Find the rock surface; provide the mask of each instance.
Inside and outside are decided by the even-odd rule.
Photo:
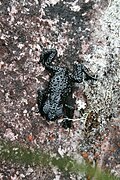
[[[21,144],[33,149],[37,147],[47,152],[52,152],[63,156],[66,154],[82,162],[84,159],[104,169],[108,168],[113,175],[120,177],[120,167],[119,163],[120,149],[120,136],[118,132],[120,125],[119,107],[120,69],[120,48],[119,35],[120,19],[120,0],[107,1],[105,0],[75,0],[67,0],[63,1],[57,0],[25,0],[23,1],[11,0],[0,1],[0,81],[0,97],[1,101],[0,106],[1,111],[0,130],[0,138]],[[48,48],[55,47],[58,51],[58,57],[55,63],[61,66],[67,66],[70,70],[74,62],[83,62],[87,67],[91,69],[93,73],[98,75],[98,81],[93,83],[85,82],[80,85],[76,85],[76,90],[74,94],[76,98],[76,108],[74,118],[74,128],[69,131],[63,129],[55,123],[48,125],[41,115],[36,113],[37,109],[36,100],[37,91],[38,87],[44,88],[49,79],[49,76],[42,66],[37,64],[43,47]],[[25,179],[42,180],[57,179],[61,180],[72,179],[81,179],[73,175],[65,176],[57,171],[53,168],[28,167],[17,165],[3,161],[0,164],[0,179]],[[112,149],[110,153],[109,149]]]

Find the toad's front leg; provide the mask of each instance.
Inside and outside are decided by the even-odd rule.
[[[44,49],[40,56],[40,61],[37,63],[42,63],[43,67],[44,65],[45,67],[48,71],[53,73],[59,70],[59,67],[56,66],[52,64],[52,63],[57,55],[57,50],[55,49]]]
[[[97,78],[91,75],[86,67],[82,64],[74,64],[73,71],[72,80],[76,82],[80,83],[84,80],[82,79],[87,80],[97,80]]]
[[[40,56],[40,60],[39,63],[42,63],[44,65],[50,65],[57,55],[57,50],[55,49],[43,49],[43,50]]]

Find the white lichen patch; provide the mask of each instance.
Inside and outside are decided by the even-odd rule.
[[[120,72],[119,63],[119,19],[120,4],[119,0],[110,1],[108,8],[103,8],[99,3],[106,3],[106,1],[94,0],[95,5],[92,5],[90,0],[81,1],[75,0],[76,1],[44,0],[26,0],[22,1],[12,0],[7,3],[2,2],[3,7],[1,15],[1,40],[2,38],[1,45],[3,50],[8,49],[7,55],[2,57],[0,67],[2,71],[1,76],[2,87],[1,94],[2,104],[1,102],[2,112],[2,122],[1,126],[3,127],[1,135],[3,139],[12,141],[16,140],[22,145],[29,146],[31,150],[37,147],[38,149],[42,148],[46,151],[54,152],[58,152],[59,156],[64,157],[65,155],[73,157],[81,163],[83,160],[81,151],[89,152],[88,156],[91,161],[94,161],[94,152],[98,152],[99,156],[100,143],[99,139],[102,138],[101,132],[110,120],[110,117],[118,117],[119,89],[119,76]],[[73,126],[70,130],[62,128],[60,123],[52,122],[53,124],[47,123],[45,118],[42,118],[40,114],[36,113],[37,105],[36,101],[37,91],[38,88],[43,90],[50,77],[42,64],[38,64],[40,57],[43,48],[56,48],[58,52],[58,63],[61,67],[65,63],[72,66],[72,64],[76,61],[80,62],[82,56],[85,65],[96,75],[98,75],[98,80],[93,82],[89,81],[82,82],[79,86],[79,92],[84,92],[85,98],[80,98],[80,93],[76,95],[76,103],[73,120]],[[11,177],[5,177],[8,178],[19,179],[24,178],[39,179],[41,174],[46,174],[40,171],[42,168],[36,168],[28,166],[24,173],[21,171],[16,172],[17,176],[12,173]],[[91,111],[96,112],[100,126],[100,130],[93,126],[90,136],[85,137],[85,128],[94,125],[94,117],[90,123],[88,117]],[[53,169],[53,178],[45,176],[42,179],[61,179],[60,174],[56,169]],[[28,142],[28,138],[26,137],[28,134],[32,135],[32,141]],[[91,19],[91,13],[93,17],[95,12],[98,17]],[[70,179],[76,179],[76,177],[70,175]],[[82,85],[86,86],[82,90],[80,89]],[[91,30],[90,23],[92,27],[92,38],[91,35]],[[85,6],[89,10],[82,9]],[[83,179],[80,175],[77,179]],[[9,163],[5,162],[5,166]],[[10,173],[10,165],[8,168]],[[100,16],[97,15],[101,12]],[[88,7],[90,4],[90,10]],[[80,18],[78,15],[80,12]],[[58,9],[56,13],[56,8]]]
[[[80,10],[81,9],[79,5],[77,5],[78,0],[75,1],[71,3],[68,4],[70,4],[70,8],[71,10],[76,12]]]
[[[24,46],[24,44],[20,43],[18,44],[18,48],[22,49]]]
[[[65,157],[64,156],[67,151],[67,149],[64,149],[60,146],[59,145],[58,152],[61,156],[61,157]]]
[[[28,176],[32,173],[34,172],[33,168],[29,167],[27,170],[26,175]]]
[[[103,22],[102,29],[108,37],[108,42],[110,42],[110,48],[111,46],[110,50],[113,50],[114,53],[118,55],[120,55],[120,0],[114,0],[111,4],[111,6],[107,8],[107,9],[104,15],[103,16],[103,21],[101,20],[102,24]]]
[[[52,4],[53,5],[57,4],[60,0],[45,0],[44,3],[46,3],[48,5]]]
[[[78,100],[76,101],[77,107],[78,110],[83,109],[87,108],[86,107],[86,103],[82,100]]]
[[[58,171],[58,168],[54,167],[52,169],[55,175],[55,178],[52,180],[60,180],[61,173]]]
[[[97,22],[98,26],[95,26],[93,36],[93,42],[95,42],[95,44],[93,47],[93,53],[90,55],[85,55],[84,57],[86,61],[88,66],[92,71],[97,73],[98,75],[98,79],[94,84],[94,88],[92,88],[87,84],[89,83],[85,83],[85,92],[89,100],[90,104],[90,108],[97,112],[100,112],[100,117],[102,125],[102,129],[109,120],[108,117],[111,115],[118,116],[118,105],[119,79],[120,76],[119,71],[120,67],[119,58],[120,58],[119,49],[120,42],[119,41],[119,33],[118,33],[120,26],[120,18],[119,20],[120,12],[120,1],[116,1],[111,2],[111,6],[107,8]],[[89,99],[90,95],[93,98]]]
[[[15,8],[17,7],[13,5],[9,8],[8,6],[8,8],[10,19],[9,24],[11,25],[14,21],[15,17],[14,19],[14,14],[15,14],[19,11]]]
[[[44,8],[51,5],[53,6],[57,4],[57,3],[61,1],[59,0],[44,0],[43,2],[42,0],[41,7]],[[64,0],[62,0],[62,1],[63,1]]]
[[[18,136],[14,134],[10,128],[7,128],[4,134],[4,138],[6,138],[8,140],[14,141],[15,140],[19,137]]]

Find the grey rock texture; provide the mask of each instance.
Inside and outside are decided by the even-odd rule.
[[[14,143],[17,142],[30,148],[38,148],[54,153],[58,154],[62,157],[66,154],[78,160],[79,162],[88,161],[104,169],[108,168],[110,172],[119,177],[120,168],[119,164],[120,148],[119,143],[114,146],[114,142],[118,142],[120,138],[119,133],[114,131],[119,131],[120,123],[119,101],[120,96],[119,92],[120,84],[120,0],[107,1],[103,0],[75,0],[64,0],[18,0],[5,0],[0,2],[0,82],[0,108],[1,112],[0,127],[0,139],[9,140]],[[38,64],[39,58],[43,47],[48,48],[52,47],[58,49],[58,57],[55,63],[61,66],[66,66],[72,69],[74,62],[83,62],[94,74],[98,75],[98,81],[94,82],[84,82],[81,84],[76,84],[76,89],[74,95],[76,98],[76,107],[74,117],[74,128],[68,132],[55,123],[49,124],[37,113],[36,96],[38,87],[44,88],[49,80],[49,74],[45,71],[43,66]],[[72,175],[66,177],[62,174],[51,168],[48,169],[40,167],[26,167],[4,162],[0,162],[0,179],[28,179],[41,180],[58,179],[62,180],[67,179],[80,179],[80,177]],[[102,150],[106,143],[110,148],[112,142],[115,150],[108,153],[109,148]],[[107,153],[109,157],[105,157]]]

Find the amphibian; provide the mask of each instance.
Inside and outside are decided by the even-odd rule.
[[[95,77],[90,75],[87,68],[82,64],[74,64],[73,67],[73,72],[70,72],[68,68],[66,67],[61,67],[57,66],[52,63],[57,55],[57,50],[55,49],[44,49],[40,56],[40,60],[39,63],[42,63],[46,70],[50,72],[51,76],[50,77],[50,81],[47,88],[46,89],[41,91],[39,88],[37,94],[38,92],[37,102],[39,111],[43,117],[46,117],[47,121],[54,121],[60,118],[63,118],[62,125],[65,129],[73,127],[72,126],[72,120],[68,120],[73,118],[74,111],[75,99],[72,98],[73,88],[75,82],[80,83],[83,81],[83,76],[85,81],[91,79],[96,80],[96,78]]]

